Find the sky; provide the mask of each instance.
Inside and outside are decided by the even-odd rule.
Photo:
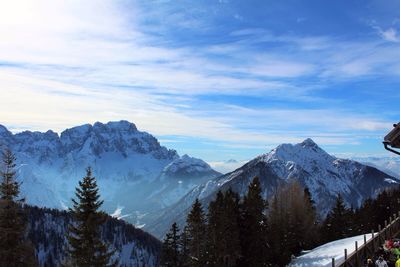
[[[70,127],[87,123],[130,120],[141,130],[149,132],[158,138],[162,145],[216,164],[232,159],[244,161],[266,152],[281,143],[296,143],[310,137],[329,153],[346,157],[367,155],[390,156],[382,147],[382,138],[400,119],[400,2],[392,0],[348,0],[342,1],[296,0],[193,0],[93,1],[14,0],[0,2],[0,123],[14,132],[25,130],[44,131],[51,129],[58,132]]]

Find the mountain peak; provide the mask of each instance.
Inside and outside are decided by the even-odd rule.
[[[318,145],[310,138],[305,139],[303,142],[300,143],[301,146],[306,147],[318,147]]]
[[[98,127],[100,128],[105,127],[112,130],[125,131],[133,132],[137,131],[137,128],[135,124],[125,120],[122,120],[118,121],[111,121],[105,124],[104,124],[100,122],[96,122],[93,126],[94,127]]]
[[[294,145],[292,144],[282,144],[278,146],[269,153],[262,156],[262,160],[268,162],[272,162],[277,160],[280,162],[286,162],[290,161],[301,165],[307,170],[310,165],[314,165],[317,161],[319,165],[320,164],[326,164],[336,159],[318,146],[312,139],[308,138],[302,142]]]

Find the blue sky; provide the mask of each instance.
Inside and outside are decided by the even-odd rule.
[[[388,155],[382,148],[381,141],[394,122],[399,122],[400,78],[400,1],[235,1],[231,0],[183,1],[44,1],[17,1],[1,2],[0,15],[0,122],[15,132],[23,130],[60,130],[80,124],[124,119],[134,122],[139,129],[152,133],[166,146],[213,163],[230,159],[245,160],[267,151],[281,143],[297,143],[310,136],[327,151],[341,156],[364,155]]]

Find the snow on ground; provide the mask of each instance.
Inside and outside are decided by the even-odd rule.
[[[344,249],[347,249],[349,256],[355,249],[355,241],[357,241],[359,247],[364,244],[364,235],[360,235],[358,236],[352,237],[331,242],[318,247],[294,259],[288,266],[291,267],[330,267],[332,263],[332,258],[335,258],[336,265],[344,261]],[[372,234],[367,234],[367,241],[372,238]]]

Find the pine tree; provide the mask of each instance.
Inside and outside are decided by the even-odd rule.
[[[335,205],[332,209],[328,214],[322,226],[321,231],[322,238],[324,242],[328,242],[334,240],[343,238],[348,237],[352,230],[351,228],[352,224],[352,213],[351,209],[347,208],[344,203],[342,196],[338,194]]]
[[[208,210],[207,218],[208,222],[207,227],[207,251],[208,249],[207,258],[208,266],[212,267],[216,267],[220,266],[222,261],[221,256],[223,252],[223,246],[222,242],[224,238],[224,230],[225,226],[223,224],[224,194],[219,190],[214,201],[210,202]]]
[[[225,267],[236,266],[241,253],[240,240],[239,219],[240,215],[239,206],[239,196],[230,189],[223,194],[220,190],[217,194],[215,201],[211,202],[209,206],[207,232],[207,266],[214,267],[227,266]]]
[[[252,266],[257,267],[266,266],[268,259],[267,228],[267,219],[265,214],[267,206],[267,202],[262,197],[262,188],[258,177],[255,177],[249,186],[247,195],[244,198],[243,203],[241,206],[241,237],[242,257],[240,266]]]
[[[173,223],[169,232],[167,233],[163,243],[161,259],[161,266],[166,267],[181,267],[181,261],[182,259],[180,249],[180,240],[179,229],[176,222],[174,223]]]
[[[181,234],[180,239],[181,256],[180,263],[181,263],[181,267],[189,267],[191,266],[189,244],[189,237],[188,228],[189,227],[185,226]]]
[[[232,267],[237,266],[238,261],[241,256],[240,236],[240,232],[239,223],[240,217],[239,202],[240,198],[238,194],[229,189],[225,192],[224,197],[223,223],[225,226],[224,230],[223,245],[224,250],[222,254],[223,258],[223,265],[219,266]]]
[[[37,266],[38,264],[35,258],[33,248],[25,239],[25,233],[27,225],[27,221],[22,208],[23,200],[18,200],[19,190],[19,184],[16,180],[15,164],[16,158],[11,151],[7,149],[3,153],[2,163],[3,165],[3,169],[1,173],[2,180],[0,186],[0,266],[14,267],[27,266]]]
[[[198,199],[196,199],[189,214],[188,213],[187,222],[188,236],[190,256],[190,266],[195,267],[202,267],[206,265],[206,225],[205,214],[201,204]]]
[[[93,175],[90,166],[86,171],[86,176],[79,182],[79,186],[76,190],[76,194],[77,200],[73,199],[73,208],[69,210],[73,214],[74,222],[70,225],[69,230],[68,239],[70,246],[68,250],[70,258],[74,266],[83,267],[92,267],[113,266],[117,263],[109,263],[114,251],[110,251],[107,245],[102,242],[100,232],[100,225],[105,222],[106,216],[104,213],[98,211],[103,202],[99,200],[100,196],[95,177],[91,176]]]

